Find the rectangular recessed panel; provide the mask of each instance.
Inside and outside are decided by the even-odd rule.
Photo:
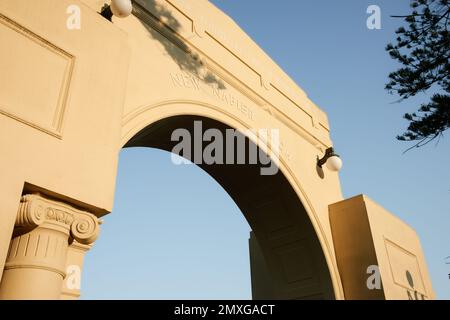
[[[290,232],[293,227],[293,222],[290,216],[289,212],[279,196],[277,196],[263,203],[255,206],[256,218],[258,222],[262,227],[266,236],[269,238],[284,236]]]
[[[313,259],[309,248],[307,244],[307,240],[300,240],[280,247],[275,250],[281,263],[287,283],[307,282],[308,285],[316,282],[314,275]]]
[[[32,32],[10,20],[4,16],[0,15],[0,38],[3,44],[0,53],[0,113],[8,116],[47,133],[57,136],[61,136],[62,123],[69,87],[73,64],[73,57]]]
[[[295,300],[325,300],[324,295],[321,293],[317,293],[319,294],[308,295],[296,297]]]
[[[426,295],[425,287],[417,258],[414,254],[408,251],[396,244],[386,239],[385,240],[385,244],[390,265],[394,282],[398,285],[403,287],[408,290],[416,291],[422,294]]]

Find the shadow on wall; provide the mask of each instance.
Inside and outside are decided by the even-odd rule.
[[[144,1],[134,1],[134,14],[141,19],[141,23],[147,30],[150,36],[160,42],[163,46],[167,54],[177,63],[181,70],[188,72],[195,76],[207,84],[213,85],[220,89],[226,89],[225,85],[223,81],[206,68],[204,63],[198,53],[194,52],[186,43],[180,35],[182,27],[179,21],[175,18],[170,10],[164,5],[155,0],[146,0],[144,5],[140,4]]]

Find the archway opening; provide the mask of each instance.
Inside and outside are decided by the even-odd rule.
[[[251,296],[255,299],[334,299],[334,292],[327,264],[319,241],[305,208],[292,187],[281,171],[277,170],[275,174],[261,175],[261,163],[252,164],[239,162],[238,136],[234,136],[236,140],[233,149],[227,149],[225,142],[222,152],[224,160],[232,151],[234,162],[208,164],[204,162],[196,164],[212,177],[228,194],[242,213],[251,230],[249,242],[241,244],[250,252],[251,282]],[[210,129],[214,129],[226,137],[226,131],[232,129],[223,123],[209,118],[190,115],[184,115],[165,118],[149,125],[136,134],[123,148],[154,148],[171,152],[181,142],[173,138],[173,133],[180,129],[190,133],[192,139],[198,139],[196,124],[201,123],[202,135]],[[244,137],[246,148],[244,152],[248,153],[257,148],[249,138]],[[201,139],[202,151],[211,142]],[[191,142],[191,155],[195,154],[197,146]],[[199,268],[209,268],[203,261]],[[152,201],[150,195],[142,201]],[[177,201],[177,195],[173,195],[173,201]],[[243,157],[249,160],[249,153]],[[172,285],[175,291],[177,285]]]

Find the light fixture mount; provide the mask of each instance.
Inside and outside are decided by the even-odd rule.
[[[326,149],[325,154],[323,157],[317,160],[317,165],[320,169],[325,163],[327,167],[327,168],[331,170],[332,171],[336,171],[336,172],[340,170],[342,166],[342,160],[341,160],[339,155],[335,153],[333,147],[331,147]]]
[[[100,12],[100,13],[104,18],[110,21],[112,21],[112,18],[113,14],[111,8],[111,6],[105,3]]]

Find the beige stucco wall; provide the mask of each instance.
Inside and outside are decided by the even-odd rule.
[[[118,145],[120,137],[121,120],[129,60],[129,50],[126,33],[107,21],[98,18],[98,14],[81,2],[73,1],[0,1],[0,37],[3,41],[0,56],[0,129],[1,169],[0,190],[2,197],[0,204],[0,267],[4,263],[22,191],[25,183],[31,184],[96,213],[103,214],[112,209]],[[75,2],[81,6],[83,21],[82,30],[72,31],[66,28],[66,8]]]

